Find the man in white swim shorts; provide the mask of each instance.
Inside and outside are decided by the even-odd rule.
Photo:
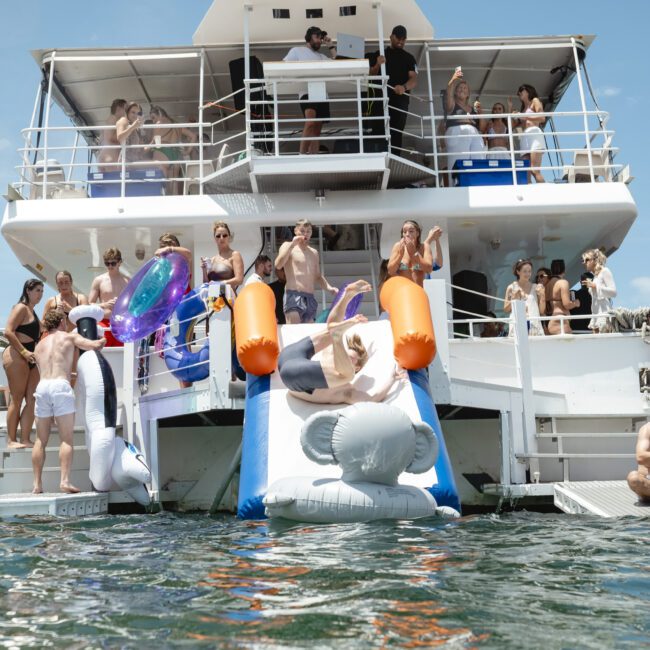
[[[42,472],[45,459],[45,451],[49,438],[52,422],[56,422],[60,439],[60,450],[61,474],[60,488],[63,492],[72,493],[80,492],[70,481],[70,472],[73,456],[73,432],[75,412],[75,395],[70,383],[71,372],[79,348],[85,350],[101,350],[107,342],[104,338],[92,341],[75,332],[70,333],[66,331],[64,315],[58,311],[52,311],[46,314],[43,321],[48,335],[36,345],[35,355],[40,374],[40,380],[35,393],[35,409],[37,436],[32,452],[32,462],[34,474],[33,493],[42,493]]]

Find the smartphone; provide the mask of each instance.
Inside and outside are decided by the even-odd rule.
[[[457,66],[455,69],[456,74],[457,73],[461,73],[462,75],[462,70],[461,66]]]
[[[576,294],[574,290],[571,290],[570,293],[570,299],[573,303],[574,302],[576,298]]]

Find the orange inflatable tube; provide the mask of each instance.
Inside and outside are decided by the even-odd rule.
[[[428,366],[434,358],[436,353],[436,346],[428,299],[424,289],[409,279],[396,275],[385,282],[380,293],[380,302],[382,307],[389,314],[394,342],[394,356],[402,367],[411,370],[415,370]]]
[[[273,292],[266,284],[259,282],[254,282],[243,288],[236,298],[234,305],[234,314],[236,349],[239,362],[246,372],[259,376],[271,373],[276,369],[279,352],[277,326],[275,314],[275,297]]]

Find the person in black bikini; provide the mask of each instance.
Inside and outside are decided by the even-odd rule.
[[[41,329],[40,321],[33,310],[42,297],[44,286],[41,280],[34,278],[25,282],[19,302],[12,309],[5,327],[5,336],[11,344],[3,351],[3,365],[8,381],[11,398],[7,413],[8,448],[33,447],[30,436],[34,420],[34,393],[39,380],[39,374],[34,355],[35,346],[40,337]],[[18,422],[21,426],[21,442],[17,441]],[[21,411],[23,400],[25,404]]]
[[[43,318],[51,311],[58,311],[64,314],[66,331],[70,332],[74,329],[74,325],[68,320],[68,315],[71,309],[79,305],[83,305],[88,304],[88,300],[84,294],[73,292],[73,281],[71,273],[66,270],[62,270],[56,273],[55,280],[59,294],[49,299],[45,304]]]
[[[242,257],[240,253],[230,248],[230,244],[232,240],[232,234],[228,225],[224,221],[214,222],[213,233],[217,246],[217,254],[211,258],[201,258],[201,265],[203,272],[203,282],[218,281],[231,286],[233,290],[242,284],[244,275],[244,266]]]

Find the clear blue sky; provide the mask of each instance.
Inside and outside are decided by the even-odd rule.
[[[649,141],[648,129],[640,115],[650,108],[649,56],[646,42],[650,13],[650,2],[643,0],[573,2],[565,0],[546,0],[538,4],[494,1],[491,10],[483,0],[466,0],[462,3],[417,0],[433,24],[437,38],[556,34],[594,34],[598,37],[587,54],[588,68],[601,108],[613,114],[609,127],[617,131],[613,143],[621,149],[617,162],[629,163],[636,178],[631,187],[640,214],[623,246],[607,264],[614,272],[619,292],[616,304],[632,307],[650,304],[650,269],[646,268],[650,239],[647,213],[650,208]],[[193,32],[212,0],[112,0],[108,3],[68,0],[49,2],[42,0],[4,1],[2,8],[3,35],[0,41],[0,80],[4,100],[0,105],[0,185],[3,194],[8,183],[18,180],[14,167],[19,161],[16,150],[20,145],[20,130],[28,126],[40,73],[29,50],[50,47],[90,47],[177,45],[190,44]],[[0,270],[3,280],[0,295],[0,324],[4,323],[11,307],[17,301],[24,281],[29,275],[19,264],[4,241],[0,237]],[[4,212],[4,201],[0,198],[0,211]]]

